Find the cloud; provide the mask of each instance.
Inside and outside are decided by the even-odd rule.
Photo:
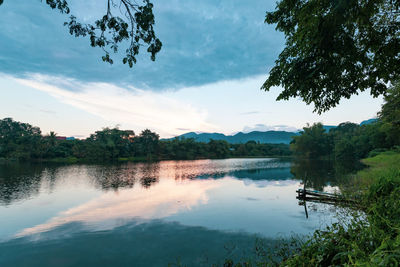
[[[138,129],[149,128],[166,137],[174,136],[190,129],[202,129],[206,131],[216,130],[215,126],[207,122],[207,112],[196,108],[188,103],[174,99],[171,94],[157,93],[150,91],[145,91],[132,87],[126,88],[107,83],[85,83],[62,77],[56,77],[38,74],[31,74],[26,78],[14,78],[14,80],[24,85],[47,93],[62,102],[73,106],[94,115],[98,116],[115,125],[119,124],[125,128]],[[74,91],[68,89],[74,88]]]
[[[174,179],[166,179],[161,183],[154,185],[147,190],[143,190],[136,188],[121,190],[117,192],[110,191],[90,201],[62,212],[45,223],[24,229],[15,235],[20,237],[47,231],[64,224],[75,222],[80,222],[87,224],[94,225],[103,230],[116,227],[124,221],[135,219],[147,220],[164,218],[176,213],[183,211],[191,210],[194,206],[207,203],[208,201],[207,191],[218,186],[213,181],[207,180],[198,180],[194,181],[177,183]]]
[[[298,129],[294,127],[286,125],[275,125],[271,126],[263,124],[256,124],[253,126],[245,126],[242,131],[245,133],[248,133],[254,131],[278,131],[297,132],[298,130]]]
[[[241,115],[247,115],[260,114],[260,111],[248,111],[250,112],[245,112],[239,114]]]
[[[55,76],[64,76],[88,82],[101,82],[133,85],[138,88],[156,90],[196,86],[223,80],[237,79],[262,74],[266,75],[268,71],[273,65],[284,43],[283,35],[275,31],[274,26],[264,24],[265,11],[274,9],[275,3],[262,0],[247,1],[237,0],[216,1],[212,0],[199,1],[189,0],[154,1],[154,9],[156,20],[156,33],[163,42],[163,49],[157,56],[156,62],[151,61],[146,49],[142,49],[136,66],[131,70],[120,62],[121,56],[114,55],[115,64],[111,66],[101,61],[102,49],[90,47],[88,38],[77,38],[70,35],[67,28],[62,25],[67,16],[49,8],[44,2],[36,1],[14,0],[6,1],[1,7],[0,26],[0,69],[9,74],[23,76],[27,73],[35,72]],[[68,0],[72,13],[88,22],[100,16],[105,10],[104,1],[92,0],[83,1],[77,0]]]

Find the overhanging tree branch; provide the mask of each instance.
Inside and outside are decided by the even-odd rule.
[[[111,52],[116,53],[119,51],[119,46],[126,42],[127,46],[122,62],[132,68],[133,64],[137,62],[136,56],[138,55],[141,46],[147,46],[147,50],[151,55],[151,60],[155,60],[156,55],[161,49],[162,43],[156,36],[154,30],[155,19],[153,12],[153,4],[148,0],[141,0],[141,5],[133,0],[106,0],[107,7],[105,15],[91,24],[80,23],[74,15],[70,15],[69,20],[63,24],[68,27],[70,34],[76,37],[89,37],[91,47],[100,47],[105,53],[102,60],[111,64],[115,61],[110,57]],[[53,9],[57,9],[64,14],[70,14],[70,9],[66,0],[46,0],[46,4]],[[123,17],[113,15],[113,9],[117,9]],[[0,6],[4,1],[0,0]],[[119,10],[117,7],[119,1]]]
[[[386,94],[389,85],[400,78],[400,1],[388,0],[337,0],[333,1],[317,0],[282,0],[277,3],[276,11],[266,13],[266,23],[276,25],[276,29],[283,32],[286,38],[286,46],[279,56],[261,89],[268,91],[272,86],[280,86],[284,88],[277,100],[299,97],[308,104],[314,104],[314,111],[322,113],[336,106],[342,98],[349,98],[353,95],[366,90],[370,90],[371,95],[375,97]]]

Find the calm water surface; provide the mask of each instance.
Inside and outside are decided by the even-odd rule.
[[[213,263],[222,263],[225,258],[239,258],[252,253],[256,241],[262,240],[266,244],[272,244],[276,238],[289,236],[293,234],[307,234],[334,221],[333,208],[322,204],[314,204],[309,207],[309,218],[305,218],[304,207],[299,205],[295,191],[302,186],[298,176],[301,171],[290,162],[276,159],[228,159],[224,160],[167,161],[156,163],[130,163],[119,165],[79,165],[57,166],[31,165],[0,165],[0,266],[165,266],[169,263],[181,262],[190,266],[209,266]],[[332,189],[327,181],[316,181],[318,189]]]

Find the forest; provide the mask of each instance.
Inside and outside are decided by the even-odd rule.
[[[83,140],[76,139],[72,140],[61,139],[53,132],[43,136],[40,129],[29,124],[15,121],[10,118],[0,119],[0,161],[33,161],[40,162],[47,161],[75,163],[80,162],[150,161],[156,160],[175,159],[181,160],[188,159],[202,159],[209,158],[214,159],[236,157],[291,156],[288,144],[263,144],[252,141],[242,144],[231,144],[222,140],[211,140],[207,142],[197,142],[192,138],[177,138],[170,140],[160,140],[158,134],[147,129],[137,135],[131,130],[121,130],[117,128],[105,128],[92,134],[87,138]]]

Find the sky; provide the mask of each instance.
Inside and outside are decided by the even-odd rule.
[[[274,10],[275,1],[261,0],[244,1],[240,0],[185,0],[153,1],[156,20],[155,31],[163,46],[154,63],[147,52],[142,48],[136,65],[131,69],[120,62],[120,55],[113,55],[115,64],[110,65],[101,61],[102,49],[89,47],[89,39],[72,37],[63,23],[68,18],[39,0],[5,0],[0,9],[0,119],[8,117],[40,127],[45,134],[52,130],[60,135],[84,137],[104,127],[119,127],[123,129],[132,129],[137,133],[147,128],[157,132],[162,137],[170,137],[189,132],[218,132],[229,134],[241,131],[248,132],[254,130],[282,130],[293,131],[315,122],[333,125],[348,121],[357,123],[375,117],[383,102],[382,98],[373,98],[366,92],[342,101],[338,107],[320,115],[313,113],[313,106],[304,104],[300,99],[276,102],[276,98],[282,89],[278,87],[266,92],[259,90],[285,43],[283,34],[274,30],[274,26],[264,23],[265,12]],[[72,13],[83,22],[91,22],[105,13],[106,0],[68,0]]]

